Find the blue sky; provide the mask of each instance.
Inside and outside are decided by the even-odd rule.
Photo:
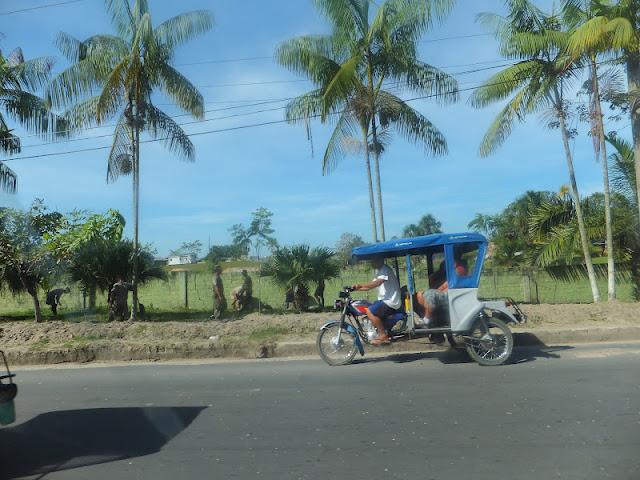
[[[195,136],[196,163],[183,163],[157,144],[143,145],[141,164],[141,237],[163,255],[183,241],[199,239],[205,244],[229,243],[229,226],[249,221],[251,211],[262,206],[273,211],[276,236],[282,244],[303,242],[332,246],[342,232],[354,232],[370,240],[367,186],[361,157],[346,158],[331,176],[321,176],[321,155],[331,129],[314,122],[313,129],[314,157],[303,127],[281,124]],[[500,106],[477,111],[468,105],[466,91],[456,105],[443,107],[427,99],[411,103],[436,124],[447,137],[449,155],[437,158],[426,157],[421,147],[409,144],[395,136],[381,162],[387,237],[400,233],[403,227],[430,212],[442,221],[445,231],[462,231],[475,213],[496,213],[524,190],[556,190],[568,180],[559,132],[546,130],[541,120],[534,117],[519,125],[505,145],[488,159],[477,155],[480,139]],[[176,65],[209,60],[235,60],[179,67],[204,94],[209,119],[239,113],[248,114],[184,127],[190,133],[283,119],[283,110],[249,113],[281,106],[285,102],[222,110],[227,107],[295,96],[312,88],[269,59],[236,61],[244,58],[270,56],[279,42],[297,35],[327,32],[327,26],[308,0],[184,0],[177,2],[150,0],[154,24],[184,11],[202,8],[211,9],[217,22],[212,31],[178,50]],[[79,207],[98,212],[114,207],[131,219],[131,191],[129,177],[122,178],[114,184],[106,184],[106,150],[12,161],[6,163],[19,174],[19,192],[15,195],[0,194],[0,205],[27,207],[35,197],[43,198],[49,207],[66,212]],[[102,0],[81,0],[72,4],[0,16],[3,52],[21,46],[27,58],[49,54],[57,58],[56,72],[66,66],[52,43],[60,30],[82,39],[95,33],[112,31]],[[448,20],[425,36],[421,46],[422,59],[453,74],[502,63],[491,35],[442,40],[446,37],[487,33],[474,19],[477,12],[502,10],[502,0],[460,0]],[[590,138],[582,134],[573,144],[580,194],[588,194],[601,189],[600,165],[594,162]],[[109,137],[40,146],[42,139],[25,135],[23,156],[110,145]],[[0,12],[59,2],[51,0],[2,1]],[[458,75],[461,89],[475,86],[497,70]],[[109,134],[109,129],[93,129],[81,137]],[[627,121],[609,126],[628,134]],[[166,112],[178,114],[178,110],[166,105]],[[539,1],[539,5],[547,7],[552,1]]]

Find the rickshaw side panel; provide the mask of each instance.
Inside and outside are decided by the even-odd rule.
[[[449,302],[449,313],[451,329],[454,332],[466,332],[471,329],[478,314],[484,307],[484,302],[478,301],[477,288],[459,288],[449,290],[448,294]]]

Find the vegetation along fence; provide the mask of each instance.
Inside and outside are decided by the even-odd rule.
[[[586,278],[559,280],[542,271],[514,269],[487,269],[481,279],[480,296],[485,298],[508,297],[523,303],[589,303],[591,299],[589,284]],[[212,275],[205,272],[189,272],[185,282],[185,272],[169,273],[167,281],[155,280],[141,287],[140,298],[149,312],[177,312],[186,310],[207,312],[212,310]],[[259,278],[253,272],[254,296],[260,298],[264,310],[282,310],[284,302],[284,290],[275,284],[268,278]],[[339,277],[326,282],[325,297],[327,306],[331,306],[341,287],[370,280],[372,275],[371,271],[364,269],[345,269]],[[1,292],[0,297],[0,316],[29,315],[33,307],[31,299],[28,295],[13,296],[7,292]],[[82,311],[84,302],[82,293],[77,286],[71,285],[71,292],[63,297],[61,311]],[[226,295],[229,299],[231,290],[242,283],[241,274],[237,272],[224,272],[223,277]],[[632,285],[629,280],[621,279],[618,285],[618,298],[622,301],[632,301]],[[97,306],[104,308],[106,304],[106,293],[98,295]],[[375,292],[359,292],[358,297],[374,299]],[[416,286],[420,289],[426,288],[425,281],[418,277]],[[606,293],[606,279],[600,279],[600,290]],[[48,308],[44,304],[44,292],[40,296],[43,309]],[[60,282],[60,286],[64,286],[64,282]]]

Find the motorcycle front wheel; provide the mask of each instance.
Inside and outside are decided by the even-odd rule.
[[[322,359],[328,364],[332,366],[337,366],[350,364],[358,351],[355,334],[344,329],[340,333],[340,324],[336,323],[326,327],[319,332],[317,339],[317,348]]]

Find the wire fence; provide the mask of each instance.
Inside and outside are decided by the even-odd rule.
[[[590,285],[586,278],[571,280],[558,280],[543,271],[494,269],[483,272],[478,295],[483,298],[509,297],[521,303],[544,303],[549,304],[588,303],[592,301]],[[211,311],[213,307],[212,278],[211,273],[175,272],[169,274],[167,280],[154,280],[142,286],[139,291],[140,300],[148,311],[162,312],[197,311]],[[279,311],[284,308],[285,292],[283,288],[275,284],[268,278],[261,278],[252,272],[253,296],[259,299],[263,311]],[[324,294],[326,305],[330,306],[342,287],[372,280],[372,271],[367,269],[350,268],[342,271],[340,276],[327,282]],[[0,292],[0,316],[10,316],[16,314],[27,314],[33,310],[32,298],[25,294],[15,295],[5,292]],[[71,292],[62,297],[63,308],[67,311],[84,311],[88,306],[88,300],[77,285],[70,285]],[[229,300],[232,289],[242,284],[241,272],[226,272],[222,275],[226,296]],[[633,301],[633,284],[624,278],[617,283],[617,296],[620,301]],[[96,303],[97,308],[106,308],[106,292],[98,292]],[[418,290],[427,288],[425,277],[416,273],[416,286]],[[358,297],[375,300],[375,291],[358,292]],[[606,299],[606,279],[598,279],[601,296]],[[45,293],[41,291],[40,298],[43,309]]]

